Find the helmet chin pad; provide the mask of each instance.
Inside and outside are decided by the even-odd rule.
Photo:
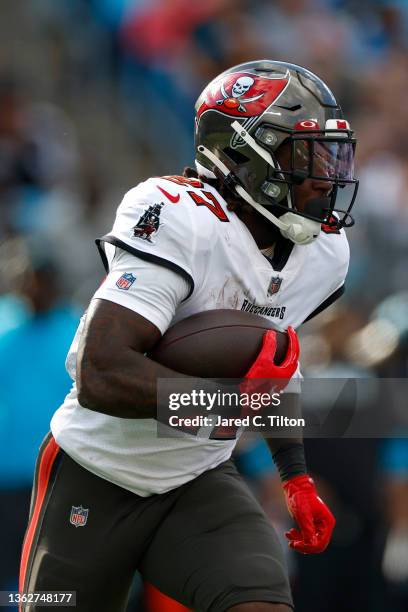
[[[296,244],[301,245],[307,245],[314,241],[319,235],[321,229],[321,225],[319,222],[300,216],[293,212],[287,212],[279,219],[287,225],[286,229],[281,228],[280,230],[282,235]]]
[[[305,204],[304,208],[304,212],[311,216],[315,217],[315,220],[304,217],[292,211],[279,215],[280,220],[289,225],[286,229],[281,229],[282,235],[292,241],[296,244],[303,245],[309,244],[315,240],[319,235],[321,228],[321,223],[324,219],[330,206],[330,199],[322,197],[308,200]]]

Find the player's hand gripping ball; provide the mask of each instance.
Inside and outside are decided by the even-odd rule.
[[[296,333],[292,327],[288,327],[287,334],[288,341],[285,356],[278,363],[276,359],[277,341],[277,333],[271,330],[264,333],[262,341],[262,348],[255,361],[245,375],[245,380],[241,383],[240,388],[241,392],[251,393],[262,391],[263,388],[270,387],[267,381],[273,379],[273,391],[281,392],[286,386],[290,379],[297,370],[300,350],[298,338]]]

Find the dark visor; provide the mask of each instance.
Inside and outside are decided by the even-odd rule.
[[[309,139],[299,139],[295,138],[293,142],[293,159],[292,157],[293,170],[306,172],[309,176],[317,179],[333,181],[349,181],[354,179],[354,154],[355,144],[349,141],[321,139],[317,138]]]

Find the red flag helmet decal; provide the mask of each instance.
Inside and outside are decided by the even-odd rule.
[[[247,72],[235,72],[211,82],[203,93],[204,100],[197,112],[197,120],[206,110],[216,110],[227,115],[235,117],[252,117],[261,115],[278,97],[282,93],[289,81],[289,73],[283,79],[281,74],[278,78],[261,77]]]

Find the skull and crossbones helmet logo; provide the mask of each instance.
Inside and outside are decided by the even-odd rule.
[[[248,76],[239,77],[235,82],[232,87],[232,96],[238,98],[246,93],[250,89],[254,82],[253,78]]]
[[[245,103],[253,102],[261,98],[264,94],[262,93],[255,96],[246,98],[245,95],[253,85],[255,81],[252,77],[246,76],[241,76],[232,84],[230,96],[226,91],[223,82],[221,85],[221,91],[223,98],[216,101],[217,105],[223,105],[229,108],[236,109],[241,112],[246,112]]]

